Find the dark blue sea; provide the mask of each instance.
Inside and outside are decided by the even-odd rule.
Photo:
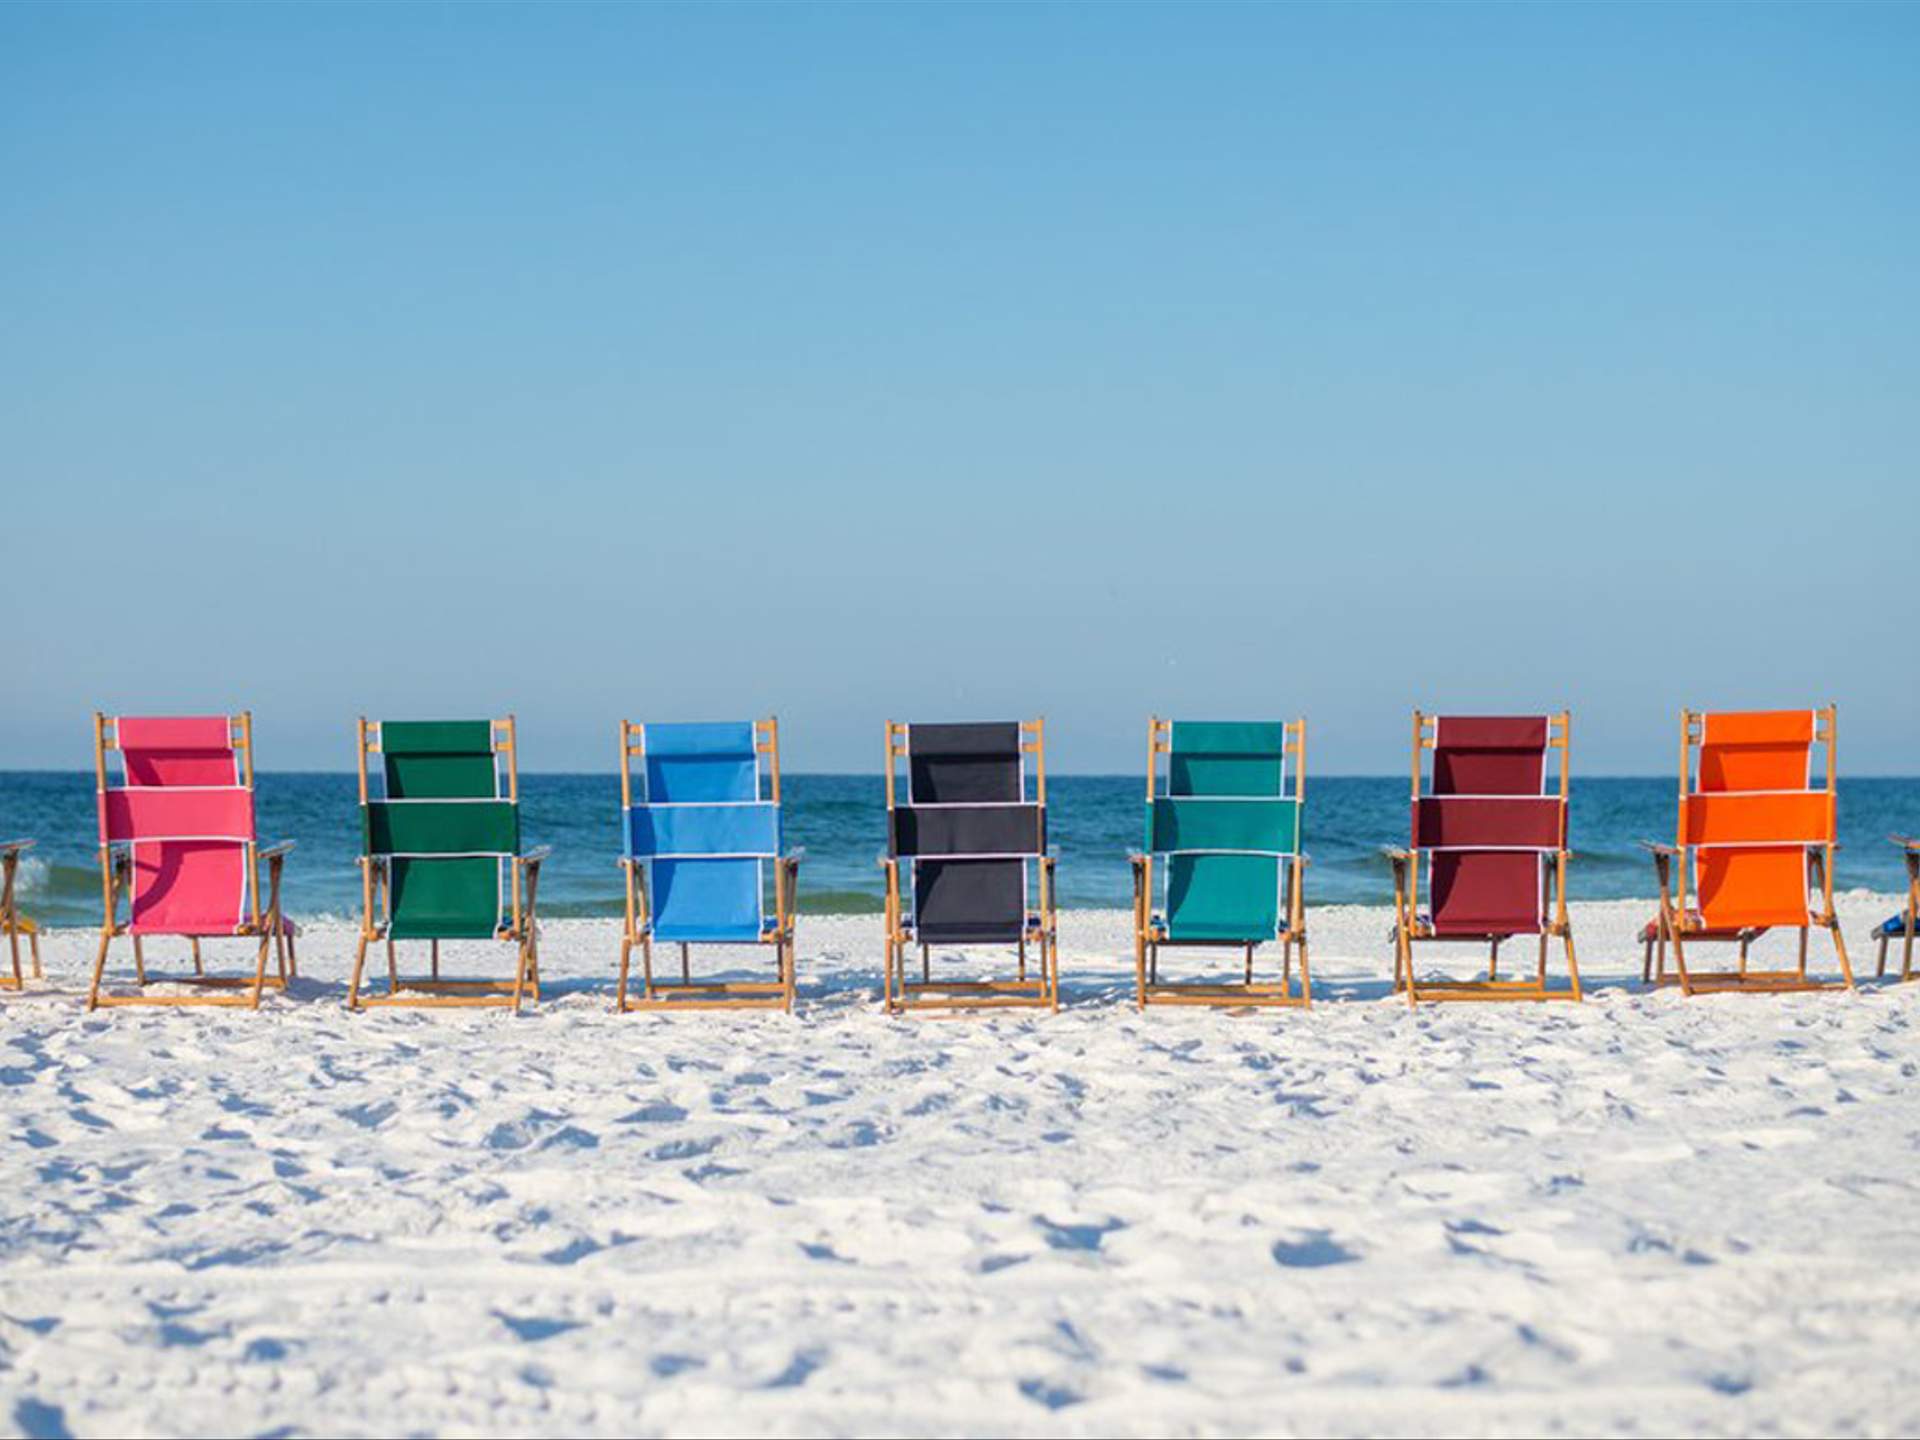
[[[878,912],[885,829],[882,785],[878,776],[789,775],[784,778],[788,840],[808,851],[801,874],[801,909],[818,913]],[[541,910],[548,917],[614,915],[620,913],[618,781],[614,775],[525,774],[521,779],[525,841],[555,849],[541,880]],[[97,924],[99,893],[92,773],[0,772],[0,831],[40,841],[26,872],[24,907],[47,924]],[[287,910],[298,917],[347,916],[359,905],[357,781],[349,774],[262,774],[256,782],[262,837],[298,841],[287,872]],[[1407,838],[1407,784],[1402,777],[1322,777],[1310,783],[1306,824],[1309,903],[1388,903],[1391,878],[1378,848]],[[1652,868],[1638,841],[1673,837],[1674,781],[1664,778],[1587,778],[1573,790],[1571,895],[1577,899],[1651,897]],[[1140,841],[1143,782],[1137,777],[1049,777],[1051,837],[1058,854],[1063,906],[1113,908],[1131,903],[1127,855]],[[1838,887],[1896,891],[1906,882],[1888,833],[1920,829],[1920,779],[1863,778],[1841,781]]]

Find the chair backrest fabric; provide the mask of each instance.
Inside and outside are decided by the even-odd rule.
[[[1545,925],[1545,862],[1547,854],[1565,845],[1567,809],[1559,795],[1544,795],[1550,726],[1549,716],[1435,718],[1431,792],[1414,801],[1411,844],[1429,859],[1431,921],[1436,935],[1537,934]]]
[[[1281,865],[1299,851],[1301,815],[1298,801],[1287,792],[1286,727],[1282,722],[1174,722],[1170,723],[1166,789],[1148,804],[1146,849],[1166,859],[1166,928],[1169,941],[1255,943],[1277,937],[1281,926],[1280,893]]]
[[[1027,860],[1045,854],[1046,809],[1026,800],[1020,724],[1009,723],[913,724],[905,727],[909,785],[907,804],[895,806],[889,816],[889,853],[912,862],[913,925],[920,940],[930,943],[995,943],[1019,940],[1027,917]]]
[[[1807,846],[1830,844],[1836,837],[1836,796],[1812,787],[1811,758],[1818,718],[1812,710],[1702,714],[1695,781],[1680,803],[1678,842],[1691,854],[1697,906],[1704,924],[1711,929],[1806,925],[1809,921]]]
[[[779,856],[783,840],[780,806],[761,797],[760,755],[752,722],[651,724],[638,726],[643,761],[636,800],[627,808],[625,837],[628,856],[646,861],[652,934],[666,941],[744,942],[760,939],[766,927],[766,864]]]
[[[519,805],[502,793],[491,720],[471,721],[388,721],[378,724],[384,798],[369,800],[362,817],[365,854],[387,858],[390,868],[389,922],[394,939],[492,939],[508,920],[507,867],[520,848]]]

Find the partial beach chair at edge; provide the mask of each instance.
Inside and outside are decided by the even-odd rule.
[[[498,1006],[518,1009],[524,998],[539,1000],[536,906],[539,870],[548,848],[521,849],[516,722],[505,719],[455,721],[359,721],[357,735],[363,839],[362,869],[363,919],[348,992],[348,1006]],[[498,941],[513,947],[515,968],[508,978],[445,978],[440,967],[441,942]],[[377,940],[386,943],[387,987],[385,994],[361,994],[367,948]],[[427,941],[430,969],[426,978],[401,976],[395,947],[400,941]],[[379,793],[374,792],[368,761],[380,756]]]
[[[650,724],[621,721],[620,737],[626,907],[615,1010],[675,1010],[709,1008],[777,1008],[791,1011],[795,990],[794,918],[799,852],[783,852],[778,721],[771,717],[757,722]],[[770,981],[698,980],[691,973],[690,947],[711,944],[772,946],[777,977]],[[661,978],[655,974],[653,944],[656,940],[680,947],[680,978]],[[631,956],[637,945],[642,957],[640,997],[629,1000]]]
[[[1908,879],[1907,899],[1904,910],[1888,918],[1873,932],[1878,941],[1877,979],[1885,976],[1890,941],[1897,938],[1904,941],[1900,977],[1902,983],[1916,978],[1914,962],[1916,936],[1920,934],[1920,839],[1893,835],[1892,842],[1902,848]]]
[[[20,940],[23,934],[29,942],[32,974],[36,980],[44,977],[39,947],[39,927],[34,920],[19,911],[17,898],[18,872],[21,859],[37,843],[29,838],[0,842],[0,928],[4,928],[10,949],[11,976],[0,974],[0,989],[17,991],[23,989],[25,982],[21,960]]]
[[[928,725],[886,722],[885,775],[889,851],[881,860],[886,879],[884,1004],[888,1012],[1026,1007],[1058,1010],[1059,996],[1055,862],[1046,845],[1046,788],[1043,721]],[[1018,969],[1015,979],[934,980],[931,971],[930,949],[975,945],[1015,946]],[[920,978],[909,981],[906,950],[917,943],[921,951]],[[907,765],[907,797],[899,799],[897,767]],[[1026,759],[1034,760],[1034,798],[1028,799]]]
[[[1133,856],[1136,1002],[1143,1011],[1149,1004],[1282,1007],[1311,1004],[1300,839],[1304,802],[1305,722],[1187,722],[1153,719],[1149,721],[1144,852]],[[1243,952],[1243,976],[1239,981],[1161,981],[1159,952],[1167,948],[1223,948]],[[1276,941],[1282,946],[1279,982],[1255,982],[1255,948]],[[1290,979],[1296,946],[1301,974],[1297,990]],[[1159,760],[1168,757],[1163,785]]]
[[[1854,979],[1833,901],[1833,858],[1837,843],[1837,713],[1832,704],[1820,709],[1753,712],[1680,712],[1678,814],[1674,845],[1646,843],[1654,858],[1660,894],[1659,912],[1642,934],[1647,946],[1642,979],[1654,985],[1677,984],[1684,993],[1853,989]],[[1774,927],[1799,930],[1797,961],[1793,968],[1756,969],[1749,964],[1752,944]],[[1819,979],[1808,974],[1808,940],[1813,927],[1829,931],[1841,973],[1839,979]],[[1709,941],[1738,944],[1735,970],[1703,972],[1688,963],[1687,948]],[[1813,787],[1813,748],[1824,748],[1824,788]],[[1670,947],[1675,969],[1669,975],[1666,962]],[[1817,910],[1808,898],[1818,892]]]
[[[297,972],[293,926],[282,916],[282,871],[291,840],[261,848],[256,839],[252,726],[250,714],[178,717],[93,716],[103,911],[102,929],[88,997],[88,1008],[141,1005],[258,1006],[265,987],[284,989]],[[209,993],[151,995],[103,990],[111,943],[120,936],[130,936],[137,984],[184,984]],[[252,975],[208,975],[200,943],[217,937],[255,940],[255,961]],[[193,974],[148,974],[144,943],[158,936],[187,939]],[[108,754],[121,756],[122,784],[109,783]],[[264,904],[258,867],[263,860],[269,871]]]
[[[1412,1005],[1421,1000],[1530,1001],[1581,1000],[1582,989],[1566,896],[1571,714],[1505,717],[1433,716],[1414,711],[1411,772],[1411,840],[1408,849],[1389,849],[1395,884],[1395,987]],[[1414,944],[1428,941],[1481,942],[1489,946],[1485,979],[1422,981],[1415,970]],[[1499,978],[1499,948],[1506,939],[1526,935],[1539,937],[1535,975],[1525,979]],[[1569,981],[1563,988],[1549,985],[1549,951],[1552,938],[1562,940]],[[1423,794],[1424,757],[1432,753],[1432,786]],[[1557,778],[1548,772],[1548,752],[1558,752]],[[1422,869],[1429,906],[1422,910]]]

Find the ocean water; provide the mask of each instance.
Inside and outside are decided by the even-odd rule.
[[[816,913],[876,912],[881,908],[879,857],[886,841],[882,783],[878,776],[790,775],[783,777],[788,843],[807,849],[800,877],[801,909]],[[24,872],[23,905],[46,924],[98,924],[100,892],[92,773],[0,772],[0,833],[39,840]],[[554,847],[541,879],[541,911],[551,917],[620,914],[618,779],[612,775],[522,775],[523,830],[527,843]],[[297,917],[346,917],[359,905],[357,781],[348,774],[262,774],[256,783],[261,835],[299,842],[286,871],[286,909]],[[1407,788],[1401,777],[1324,777],[1310,781],[1305,825],[1309,903],[1390,903],[1390,873],[1379,849],[1406,841]],[[1573,790],[1570,894],[1577,899],[1651,897],[1654,892],[1651,863],[1638,841],[1672,838],[1674,784],[1665,778],[1587,778]],[[1132,903],[1127,856],[1140,842],[1143,786],[1139,777],[1049,777],[1050,823],[1064,907],[1116,908]],[[1841,781],[1838,888],[1904,889],[1904,869],[1887,834],[1920,828],[1920,780],[1867,778]]]

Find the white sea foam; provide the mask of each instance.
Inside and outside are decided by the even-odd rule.
[[[0,1423],[39,1433],[372,1432],[950,1433],[1913,1432],[1920,1428],[1919,985],[1856,994],[1685,999],[1632,986],[1643,903],[1577,905],[1588,1004],[1408,1009],[1387,995],[1386,911],[1338,906],[1311,913],[1320,1003],[1310,1013],[1133,1012],[1126,915],[1071,913],[1063,922],[1069,1007],[1058,1016],[888,1020],[877,1014],[877,919],[805,919],[799,1015],[614,1016],[606,1011],[618,933],[605,921],[555,922],[544,931],[549,998],[531,1014],[343,1011],[350,930],[312,926],[302,938],[305,979],[260,1012],[80,1010],[91,935],[52,935],[44,987],[0,1002]],[[1893,902],[1851,895],[1844,905],[1857,968],[1871,975],[1866,933]]]

